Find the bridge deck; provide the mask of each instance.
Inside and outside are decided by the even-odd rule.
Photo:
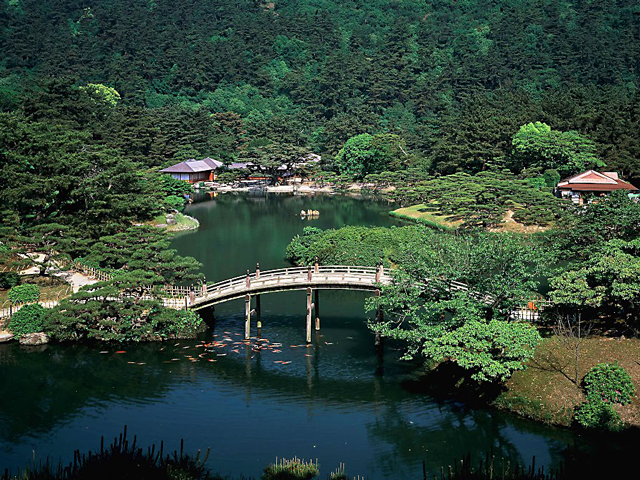
[[[249,295],[289,290],[303,290],[307,288],[322,289],[341,289],[373,291],[386,284],[390,283],[392,277],[382,274],[378,276],[376,267],[328,266],[320,266],[316,269],[312,268],[310,273],[308,267],[295,267],[272,270],[240,276],[220,282],[210,284],[196,292],[194,301],[190,303],[190,307],[195,310]]]

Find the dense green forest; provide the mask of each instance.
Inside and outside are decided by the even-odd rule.
[[[193,2],[157,0],[4,0],[0,6],[0,108],[35,121],[68,121],[71,115],[83,126],[90,124],[94,141],[117,149],[120,154],[151,167],[195,155],[233,158],[247,141],[254,145],[276,142],[304,146],[331,159],[348,139],[359,134],[397,133],[430,173],[477,172],[504,161],[519,126],[539,120],[560,131],[576,131],[595,143],[597,155],[627,178],[640,177],[640,95],[636,90],[640,73],[640,6],[633,0],[598,2],[590,0],[490,0],[415,0],[391,1],[277,0],[271,3],[245,0]],[[81,117],[76,104],[61,105],[65,87],[78,87],[91,83],[113,87],[122,98],[113,113]]]

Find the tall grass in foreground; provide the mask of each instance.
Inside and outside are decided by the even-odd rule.
[[[73,461],[68,464],[55,464],[48,459],[36,465],[35,460],[15,476],[6,471],[0,475],[0,480],[225,480],[230,478],[212,474],[205,464],[210,452],[208,448],[202,459],[200,449],[194,457],[184,453],[184,440],[180,445],[180,450],[165,454],[163,441],[158,449],[153,445],[145,450],[137,445],[136,436],[131,443],[127,438],[127,429],[125,425],[124,431],[105,449],[103,436],[99,452],[82,454],[79,450],[74,451]],[[424,461],[422,474],[407,480],[556,480],[580,478],[593,478],[583,472],[594,472],[590,465],[585,465],[582,458],[574,458],[569,464],[580,464],[580,471],[569,473],[565,469],[544,471],[544,467],[536,469],[535,457],[528,467],[503,458],[499,460],[490,452],[478,462],[472,462],[470,454],[438,470],[428,472]],[[305,461],[295,457],[291,459],[278,459],[264,469],[261,480],[309,480],[320,477],[318,461]],[[366,480],[361,475],[353,476],[345,474],[345,466],[342,462],[337,469],[324,477],[328,480]],[[624,478],[613,474],[609,478]],[[248,480],[243,475],[236,480]]]
[[[165,455],[163,442],[160,443],[160,448],[156,451],[155,444],[145,450],[136,444],[136,435],[131,443],[127,438],[127,429],[125,425],[124,431],[105,450],[104,445],[104,437],[101,438],[100,452],[82,454],[79,450],[75,450],[73,461],[65,466],[60,462],[56,465],[49,459],[36,465],[34,458],[33,464],[11,477],[7,469],[0,478],[4,480],[97,480],[101,479],[140,480],[222,480],[222,477],[212,475],[204,465],[209,455],[209,449],[201,461],[199,449],[195,457],[183,453],[184,441],[181,440],[180,450]]]
[[[432,478],[435,480],[555,480],[566,478],[563,471],[555,471],[552,469],[546,474],[543,467],[536,470],[535,455],[530,466],[519,465],[503,458],[498,462],[493,454],[487,453],[485,459],[481,459],[475,468],[472,463],[470,454],[458,461],[454,460],[453,464],[446,467],[441,467],[440,471],[432,474],[427,473],[425,464],[423,461],[423,480],[429,480]]]
[[[312,461],[306,462],[295,457],[289,460],[276,458],[276,462],[266,467],[262,476],[262,480],[311,480],[319,474],[317,459],[315,465]]]

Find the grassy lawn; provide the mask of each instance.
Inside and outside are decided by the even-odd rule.
[[[527,370],[515,373],[507,383],[508,390],[499,396],[495,402],[497,406],[513,411],[521,415],[554,424],[570,425],[573,408],[585,400],[579,383],[590,368],[599,363],[610,363],[616,361],[629,373],[635,386],[637,395],[631,404],[624,406],[618,405],[614,407],[627,425],[640,426],[640,365],[637,361],[640,357],[640,340],[620,338],[594,337],[583,340],[579,350],[578,369],[578,384],[575,383],[575,369],[574,352],[558,337],[552,337],[544,340],[537,350],[534,358],[529,363]]]
[[[463,223],[463,220],[458,220],[454,216],[442,214],[433,208],[434,205],[419,204],[412,206],[398,209],[390,212],[390,215],[400,218],[410,220],[443,230],[451,230],[455,229]],[[503,217],[502,224],[495,228],[489,228],[490,231],[498,232],[531,233],[547,230],[550,227],[542,227],[535,225],[525,225],[515,221],[513,218],[514,211],[508,210]]]
[[[427,210],[428,206],[424,204],[419,204],[412,206],[398,209],[390,212],[391,215],[400,218],[412,220],[442,229],[449,230],[457,228],[464,221],[455,219],[450,216],[439,214],[439,212]]]
[[[175,232],[194,229],[198,228],[199,223],[191,217],[179,213],[174,216],[177,223],[166,227],[166,230],[170,232]],[[156,217],[152,220],[145,223],[152,226],[166,225],[166,216],[167,215],[163,214]]]
[[[60,295],[66,294],[70,286],[62,279],[58,277],[48,277],[24,276],[21,279],[21,284],[36,284],[40,286],[41,290],[40,300],[57,300]],[[0,307],[8,302],[8,289],[0,289]]]

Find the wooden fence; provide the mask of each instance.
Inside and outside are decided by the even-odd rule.
[[[113,279],[113,275],[96,268],[85,265],[78,261],[73,261],[69,267],[74,270],[96,279],[96,280],[101,281],[109,281]]]

